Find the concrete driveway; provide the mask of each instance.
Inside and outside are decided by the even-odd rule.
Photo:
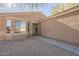
[[[77,55],[73,53],[66,50],[62,48],[60,48],[54,45],[49,44],[43,41],[42,41],[35,37],[31,37],[33,38],[29,38],[25,40],[19,41],[0,41],[0,55],[5,56],[72,56]]]

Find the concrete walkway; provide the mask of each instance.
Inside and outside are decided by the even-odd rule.
[[[65,49],[74,53],[78,55],[79,55],[79,47],[66,43],[60,42],[56,40],[50,39],[43,37],[38,37],[38,39],[44,41],[48,43],[59,47]]]
[[[53,44],[50,43],[55,43],[57,42],[53,42],[49,43],[50,40],[47,39],[42,37],[33,37],[31,38],[26,39],[28,38],[24,39],[26,40],[20,41],[0,41],[0,55],[5,56],[73,56],[78,55],[74,53],[59,47]],[[73,47],[72,48],[73,50]]]

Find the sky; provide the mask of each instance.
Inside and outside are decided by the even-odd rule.
[[[49,3],[50,4],[45,5],[47,6],[41,7],[41,12],[43,12],[46,16],[50,16],[51,15],[51,11],[53,11],[53,8],[55,4]]]
[[[55,4],[50,3],[46,4],[45,5],[40,7],[41,8],[37,8],[33,10],[30,10],[29,7],[29,6],[23,4],[19,4],[19,6],[14,6],[16,5],[12,6],[10,6],[12,5],[7,3],[5,4],[0,4],[0,10],[1,14],[3,11],[4,13],[7,12],[26,12],[30,11],[34,12],[36,11],[37,12],[41,11],[42,12],[47,16],[50,16],[51,14],[51,9],[52,11]]]

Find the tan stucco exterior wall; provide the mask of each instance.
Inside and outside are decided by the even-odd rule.
[[[27,13],[0,13],[0,40],[22,40],[28,38],[26,37],[31,37],[33,33],[33,23],[38,23],[37,19],[38,20],[41,18],[46,17],[40,12],[35,12],[37,13],[33,12],[29,12]],[[15,20],[22,20],[26,22],[27,23],[29,23],[29,33],[28,30],[28,25],[26,25],[26,31],[18,33],[14,33],[18,31],[15,31]],[[10,33],[7,33],[6,22],[9,17],[10,22],[11,20]]]
[[[9,16],[1,16],[1,22],[0,29],[1,27],[0,36],[0,40],[22,40],[27,38],[29,33],[30,35],[31,37],[32,35],[32,31],[31,33],[32,29],[32,21],[29,21],[30,24],[29,25],[30,28],[29,28],[29,32],[28,34],[27,29],[28,27],[26,26],[27,27],[25,32],[19,33],[15,33],[15,17]],[[6,22],[7,18],[9,18],[11,22],[11,24],[10,31],[11,29],[10,33],[7,33]],[[26,20],[25,18],[25,22],[28,22],[27,18]]]
[[[67,41],[68,42],[79,43],[79,10],[75,11],[74,12],[63,15],[55,17],[56,18],[49,18],[48,20],[41,22],[41,35],[44,36],[52,38],[55,38],[59,40]],[[52,17],[53,17],[53,16],[52,15]]]
[[[27,38],[29,36],[27,35],[30,34],[31,37],[32,35],[32,21],[29,21],[30,24],[29,25],[29,33],[28,32],[27,29],[28,27],[26,26],[27,27],[25,32],[19,33],[15,33],[15,22],[16,18],[12,16],[1,16],[1,22],[0,29],[1,27],[0,36],[0,40],[22,40]],[[9,18],[11,22],[11,24],[10,31],[11,29],[10,33],[7,33],[6,22],[7,18]],[[29,19],[24,19],[25,22],[28,22]],[[21,18],[20,17],[20,19],[21,19]]]

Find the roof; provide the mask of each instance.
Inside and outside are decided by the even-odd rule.
[[[19,18],[26,19],[30,19],[40,21],[42,19],[40,18],[45,18],[46,16],[41,12],[14,12],[12,13],[0,13],[0,16],[7,16],[8,17],[13,16]]]

